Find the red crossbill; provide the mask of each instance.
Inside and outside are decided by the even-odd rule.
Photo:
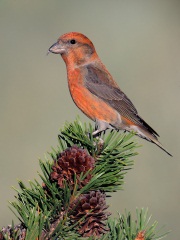
[[[120,129],[128,131],[134,131],[138,136],[156,144],[168,154],[171,155],[161,144],[158,140],[158,133],[154,130],[141,118],[132,102],[119,87],[100,59],[96,52],[94,45],[87,37],[80,33],[76,32],[71,32],[60,36],[56,43],[49,48],[49,52],[61,55],[66,65],[69,90],[73,100],[80,110],[96,123],[96,129],[93,134],[95,135],[107,129],[114,129],[118,130]]]

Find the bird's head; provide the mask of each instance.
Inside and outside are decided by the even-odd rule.
[[[76,32],[71,32],[63,35],[59,37],[56,43],[55,43],[50,47],[48,52],[51,52],[57,54],[61,54],[62,57],[67,65],[73,65],[71,64],[79,65],[83,64],[92,60],[92,58],[97,56],[93,43],[84,35],[80,33]]]

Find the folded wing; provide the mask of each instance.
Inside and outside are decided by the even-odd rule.
[[[103,100],[113,108],[120,113],[120,115],[126,118],[136,125],[141,126],[147,129],[151,134],[155,136],[159,136],[138,114],[137,110],[136,109],[131,101],[121,90],[114,82],[110,74],[97,67],[93,65],[90,64],[83,67],[87,68],[86,69],[85,74],[86,72],[85,79],[85,85],[90,92],[99,98],[103,99]]]

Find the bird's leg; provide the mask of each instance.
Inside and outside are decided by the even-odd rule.
[[[98,141],[96,144],[97,144],[97,148],[98,152],[102,152],[101,151],[103,148],[104,142],[102,138],[100,138],[101,131],[102,132],[107,130],[105,129],[112,128],[110,129],[114,128],[110,126],[109,123],[106,122],[101,120],[96,119],[95,126],[95,130],[92,134],[94,138],[95,136]]]
[[[95,131],[91,134],[95,137],[99,135],[100,135],[101,132],[104,131],[109,128],[110,125],[108,125],[110,124],[101,120],[96,119],[95,124]]]

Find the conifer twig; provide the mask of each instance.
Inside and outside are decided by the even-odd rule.
[[[21,181],[18,182],[19,188],[15,190],[17,194],[15,202],[10,202],[12,211],[21,223],[2,228],[0,234],[0,240],[56,240],[60,239],[71,240],[80,239],[123,240],[143,240],[160,239],[166,236],[166,233],[157,235],[156,232],[157,222],[150,224],[147,210],[143,209],[136,211],[137,219],[133,221],[131,213],[119,214],[119,219],[111,219],[106,200],[106,192],[110,197],[110,193],[123,188],[125,174],[133,167],[133,161],[131,158],[137,154],[135,151],[138,146],[133,140],[134,133],[118,133],[114,131],[102,133],[101,138],[93,138],[92,134],[93,130],[92,125],[82,124],[78,118],[72,123],[66,123],[59,135],[59,143],[57,150],[53,148],[50,154],[51,160],[47,157],[45,161],[39,161],[42,173],[39,175],[43,183],[40,183],[36,180],[30,181],[28,187]]]

